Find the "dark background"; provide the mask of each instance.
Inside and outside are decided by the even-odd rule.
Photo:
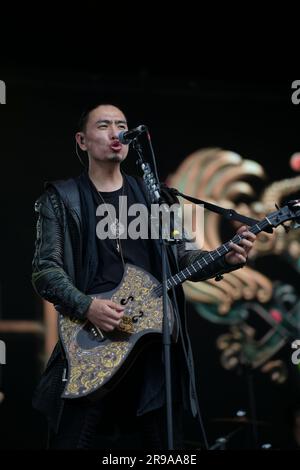
[[[232,150],[246,158],[256,160],[264,167],[270,182],[295,175],[289,167],[289,158],[295,151],[300,151],[299,132],[300,107],[291,103],[291,80],[215,80],[188,73],[162,73],[144,68],[137,69],[128,74],[95,67],[69,68],[14,67],[10,65],[0,69],[0,79],[7,83],[7,104],[0,106],[1,206],[1,315],[3,319],[41,319],[40,304],[33,291],[30,280],[35,231],[34,202],[41,192],[45,181],[78,174],[82,168],[76,156],[74,136],[79,115],[87,103],[94,101],[115,103],[123,109],[132,128],[142,123],[147,124],[150,130],[158,164],[160,177],[163,181],[192,151],[211,146]],[[2,385],[6,398],[0,408],[0,448],[43,448],[46,436],[44,419],[31,409],[31,396],[40,373],[42,340],[33,335],[2,334],[1,338],[7,342],[7,365],[2,366]],[[213,418],[233,416],[238,409],[249,409],[246,376],[224,371],[219,364],[219,355],[215,347],[215,338],[227,328],[213,325],[200,318],[189,305],[189,320],[195,356],[200,403],[211,444],[216,437],[233,430],[235,426],[214,422]],[[259,444],[270,441],[274,447],[289,447],[291,443],[291,411],[297,401],[295,369],[286,385],[273,385],[269,378],[259,373],[254,374],[258,418],[268,422],[269,426],[260,429]],[[195,423],[188,422],[187,439],[199,442],[199,429]],[[135,173],[135,156],[132,150],[127,159],[124,170]],[[235,446],[251,445],[251,433],[244,431]],[[288,356],[289,351],[282,350],[279,356]]]

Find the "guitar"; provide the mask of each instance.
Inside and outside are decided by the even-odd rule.
[[[112,389],[126,373],[143,347],[151,340],[157,340],[162,334],[163,309],[162,304],[162,285],[151,274],[136,266],[126,264],[123,277],[119,285],[110,292],[93,295],[94,298],[108,299],[125,306],[124,315],[118,328],[110,332],[103,332],[87,320],[83,321],[59,314],[59,333],[66,355],[68,363],[68,376],[65,380],[66,384],[62,396],[64,398],[76,398],[87,396],[91,399],[97,399]],[[207,254],[181,271],[167,279],[167,291],[189,279],[196,273],[203,271],[211,263],[217,260],[230,251],[229,242],[239,243],[242,239],[242,235],[235,235],[233,239]],[[291,220],[298,224],[300,223],[300,200],[289,201],[285,206],[269,215],[248,230],[255,234],[265,230],[275,228],[287,221]],[[175,328],[174,316],[171,301],[168,299],[168,315],[171,331]]]

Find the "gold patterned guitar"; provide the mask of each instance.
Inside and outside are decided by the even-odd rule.
[[[87,396],[92,399],[97,399],[112,389],[124,375],[132,364],[143,347],[151,341],[156,340],[161,337],[163,316],[162,301],[162,285],[151,274],[136,266],[126,264],[121,282],[113,291],[92,296],[99,298],[106,298],[125,306],[124,315],[118,329],[108,333],[100,330],[88,321],[74,320],[63,314],[59,314],[59,333],[68,361],[68,376],[65,380],[66,384],[62,398],[75,398]],[[167,291],[189,279],[196,273],[203,272],[207,266],[230,251],[229,242],[240,243],[242,236],[236,234],[233,239],[213,251],[207,253],[200,259],[171,277],[167,281]],[[264,230],[278,226],[289,220],[294,220],[296,224],[300,224],[300,200],[289,201],[285,206],[269,215],[249,229],[252,233],[257,234]],[[172,304],[168,299],[168,317],[171,329],[174,333],[175,325]]]

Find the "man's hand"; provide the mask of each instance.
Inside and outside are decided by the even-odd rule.
[[[87,317],[89,321],[99,328],[104,331],[112,331],[119,325],[122,318],[124,314],[124,309],[125,307],[112,301],[108,299],[93,299],[93,300],[87,312]]]
[[[257,236],[248,231],[246,226],[241,226],[237,232],[237,234],[241,235],[244,237],[241,241],[239,245],[234,243],[230,243],[231,251],[225,255],[225,259],[228,264],[234,265],[240,263],[244,263],[247,261],[247,257],[249,252],[252,248],[254,242]]]

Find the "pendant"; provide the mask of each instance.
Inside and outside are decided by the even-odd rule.
[[[116,220],[110,225],[110,232],[111,232],[113,236],[119,237],[121,235],[125,232],[125,228],[121,222],[120,223],[118,219],[114,219]]]
[[[116,217],[115,222],[113,222],[110,226],[110,230],[113,236],[116,240],[116,248],[118,252],[119,254],[120,252],[120,240],[119,238],[120,236],[125,230],[124,226],[120,223],[118,219]]]

